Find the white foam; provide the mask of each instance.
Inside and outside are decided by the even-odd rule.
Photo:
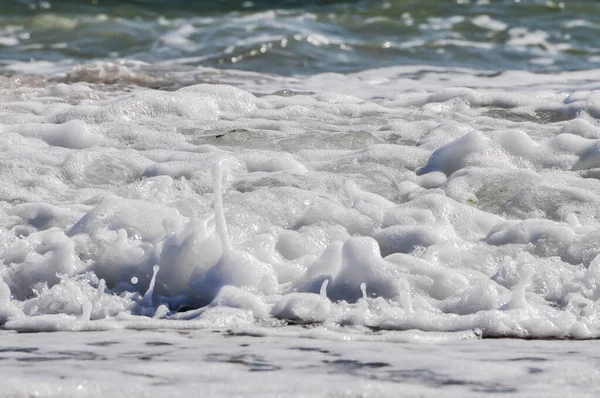
[[[193,73],[211,73],[230,85],[194,85],[171,92],[131,86],[127,91],[93,84],[49,83],[43,87],[38,80],[1,81],[6,109],[0,116],[0,128],[6,140],[0,148],[1,252],[0,319],[5,328],[24,330],[61,330],[195,328],[299,322],[399,330],[416,329],[432,332],[480,331],[485,336],[598,338],[597,244],[600,199],[597,119],[600,109],[591,71],[541,76],[518,71],[485,78],[469,70],[431,69],[414,78],[408,68],[400,67],[354,74],[285,78],[264,75],[199,69]],[[144,65],[122,64],[112,69],[105,65],[80,66],[77,73],[100,73],[107,79],[119,76],[140,82],[147,78]],[[432,26],[462,21],[431,20]],[[190,79],[183,71],[177,79]]]
[[[488,29],[494,31],[502,31],[506,29],[508,25],[498,20],[493,19],[488,15],[479,15],[471,20],[472,23],[479,27],[484,29]]]

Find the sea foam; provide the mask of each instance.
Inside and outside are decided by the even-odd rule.
[[[3,112],[0,116],[0,129],[5,139],[0,154],[1,252],[0,319],[4,328],[29,331],[62,330],[249,327],[253,325],[321,324],[333,330],[345,325],[394,330],[417,329],[430,332],[470,332],[486,336],[595,338],[600,335],[596,300],[600,297],[596,241],[599,212],[597,119],[600,105],[588,72],[539,75],[518,72],[486,77],[469,70],[426,71],[415,78],[413,72],[401,67],[353,74],[286,78],[240,72],[181,71],[176,79],[182,88],[172,91],[133,86],[108,88],[100,84],[52,82],[41,85],[35,76],[2,81]],[[110,73],[145,76],[141,66],[122,65],[103,76],[113,82]],[[192,84],[203,73],[211,73],[222,84]],[[52,79],[68,81],[68,76],[58,73]],[[154,70],[153,79],[167,79]],[[102,63],[77,68],[102,68]]]

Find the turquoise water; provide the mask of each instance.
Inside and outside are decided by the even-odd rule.
[[[55,63],[78,63],[96,60],[127,59],[149,62],[242,69],[284,75],[310,75],[322,72],[351,72],[396,65],[426,65],[466,67],[484,70],[514,70],[547,71],[593,69],[600,66],[600,51],[597,38],[600,31],[600,3],[595,1],[541,1],[537,0],[505,1],[433,1],[397,0],[375,1],[223,1],[216,2],[184,1],[107,1],[99,0],[57,1],[3,0],[0,22],[0,69],[17,61],[49,61]]]

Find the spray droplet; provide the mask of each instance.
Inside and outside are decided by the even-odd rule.
[[[97,293],[99,295],[103,294],[106,287],[106,283],[104,279],[100,279],[99,284],[98,282]]]
[[[327,287],[329,283],[329,279],[325,279],[322,284],[322,285],[320,289],[320,296],[323,298],[327,298]]]
[[[134,285],[136,285],[138,282],[139,281],[137,277],[135,277],[135,276],[131,278],[131,283]]]
[[[98,284],[96,293],[94,297],[90,303],[91,306],[90,311],[90,316],[93,309],[94,308],[100,308],[99,305],[100,300],[102,297],[106,288],[106,283],[104,279],[100,279],[99,283]]]
[[[154,265],[153,268],[153,275],[151,279],[149,287],[143,298],[143,303],[145,306],[149,306],[151,304],[156,281],[156,277],[160,268],[158,265]]]
[[[91,315],[93,307],[92,303],[91,302],[86,300],[82,305],[82,312],[81,319],[85,321],[89,321],[91,319]]]
[[[526,295],[526,290],[535,272],[535,269],[527,263],[520,263],[519,266],[519,274],[521,278],[520,280],[513,288],[509,302],[500,308],[507,310],[514,309],[525,309],[529,308]]]
[[[360,288],[362,293],[362,298],[366,300],[368,296],[367,297],[366,284],[367,283],[363,282],[360,284]]]

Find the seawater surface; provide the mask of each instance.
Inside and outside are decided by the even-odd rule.
[[[205,396],[242,395],[396,396],[400,385],[404,394],[476,396],[485,393],[538,395],[597,395],[594,342],[554,341],[600,338],[600,87],[597,49],[598,5],[590,1],[523,1],[513,2],[314,1],[310,2],[121,2],[18,1],[1,4],[0,33],[0,362],[7,395],[97,395],[192,394],[202,388]],[[89,361],[89,371],[72,379],[58,370],[80,364]],[[269,384],[231,384],[232,378],[249,382],[256,371],[268,374]],[[198,363],[212,371],[198,380]],[[115,368],[127,375],[115,385]],[[339,380],[323,389],[324,380]]]
[[[323,0],[302,1],[286,0],[261,0],[253,1],[227,0],[208,2],[177,0],[118,1],[114,0],[76,1],[2,0],[0,18],[0,70],[14,70],[14,62],[46,61],[71,65],[92,59],[131,59],[154,63],[164,62],[187,65],[243,69],[286,75],[302,74],[309,75],[321,72],[355,72],[373,68],[403,64],[463,67],[491,70],[525,69],[535,71],[554,71],[599,68],[600,52],[596,38],[600,29],[600,5],[594,0],[499,0],[422,1],[408,0],[347,1]]]
[[[484,395],[541,397],[558,396],[557,391],[567,396],[592,397],[598,394],[597,369],[592,365],[598,358],[597,343],[588,341],[464,340],[457,336],[412,335],[402,332],[389,333],[387,341],[351,332],[334,336],[315,329],[305,331],[293,326],[285,331],[272,329],[266,334],[250,329],[234,333],[197,330],[183,331],[114,331],[79,333],[68,332],[24,334],[0,332],[0,367],[3,375],[2,396],[78,397],[83,396],[163,396],[186,397],[192,395],[212,396],[305,397],[360,397],[373,398],[407,396],[430,397],[479,397]]]

